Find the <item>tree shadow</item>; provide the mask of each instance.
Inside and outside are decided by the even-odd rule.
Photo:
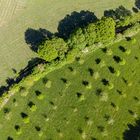
[[[113,9],[105,10],[104,13],[105,18],[106,17],[110,17],[114,19],[115,20],[120,20],[127,16],[129,16],[133,13],[131,11],[127,9],[123,6],[122,5],[120,6],[114,10]]]
[[[47,63],[45,61],[41,59],[36,57],[37,58],[33,58],[30,60],[25,68],[21,70],[20,71],[18,74],[19,76],[16,78],[15,82],[18,83],[25,77],[29,75],[33,72],[33,68],[40,64],[42,64]]]
[[[106,17],[110,17],[114,19],[116,19],[116,14],[115,10],[111,9],[107,10],[105,10],[104,13],[105,18]]]
[[[30,28],[28,28],[25,33],[25,39],[26,43],[30,45],[30,47],[33,51],[37,52],[38,48],[38,47],[41,43],[47,39],[52,37],[52,33],[49,31],[45,29],[40,28],[37,30]]]
[[[128,124],[128,128],[130,128],[124,132],[123,135],[123,139],[126,140],[139,140],[140,138],[140,120],[137,120],[136,123],[136,125]]]
[[[7,78],[6,81],[7,85],[5,86],[1,86],[0,89],[0,96],[1,96],[7,91],[9,91],[10,87],[15,84],[18,84],[21,80],[29,75],[33,72],[33,68],[40,64],[42,64],[47,63],[45,61],[39,58],[32,58],[28,63],[26,67],[24,69],[20,70],[21,71],[17,73],[17,70],[16,72],[18,76],[15,78]],[[13,72],[13,69],[12,70]],[[15,69],[14,70],[15,72]]]
[[[67,39],[74,30],[79,27],[83,27],[98,20],[99,19],[95,16],[94,12],[91,12],[87,10],[88,11],[81,10],[83,11],[77,12],[75,11],[70,14],[71,15],[66,15],[59,23],[57,30],[58,30],[58,33],[57,33],[59,37],[61,37],[65,39]]]
[[[135,0],[135,5],[139,10],[140,8],[140,0]]]
[[[7,91],[7,87],[5,86],[1,86],[0,89],[0,98],[3,94],[4,93]]]
[[[14,78],[8,78],[7,77],[6,82],[8,86],[12,86],[13,85],[15,81],[14,82]]]
[[[132,11],[135,13],[138,13],[139,11],[136,7],[132,7]]]

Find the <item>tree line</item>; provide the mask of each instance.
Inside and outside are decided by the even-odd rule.
[[[104,12],[104,16],[100,19],[96,19],[96,22],[91,22],[84,26],[74,29],[72,33],[70,34],[68,38],[64,38],[57,36],[59,35],[54,35],[49,39],[43,40],[41,44],[38,47],[37,54],[38,52],[39,57],[50,63],[56,62],[60,61],[64,59],[72,59],[83,49],[93,45],[94,44],[101,43],[103,44],[108,42],[112,40],[116,37],[117,30],[120,32],[124,30],[127,27],[129,27],[139,22],[140,13],[137,11],[133,15],[131,11],[122,6],[121,6],[113,10],[108,10]]]
[[[101,42],[103,43],[113,39],[115,36],[115,26],[116,24],[114,20],[110,17],[103,17],[95,23],[91,23],[86,26],[82,28],[79,28],[73,31],[73,32],[67,40],[65,40],[62,38],[55,36],[54,36],[50,39],[43,42],[41,43],[43,44],[39,45],[38,50],[37,52],[40,57],[48,62],[50,62],[56,60],[61,60],[68,57],[69,55],[69,54],[73,53],[73,58],[77,51],[80,51],[86,47],[90,46],[96,43]]]

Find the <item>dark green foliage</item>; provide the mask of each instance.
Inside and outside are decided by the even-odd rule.
[[[66,43],[65,42],[62,38],[58,38],[56,37],[50,40],[45,41],[41,46],[40,44],[38,51],[38,55],[43,59],[49,62],[51,62],[51,61],[56,59],[57,58],[63,59],[65,55],[65,52],[66,54],[68,48]]]
[[[96,43],[101,42],[106,42],[114,38],[115,36],[115,21],[111,18],[109,18],[103,17],[101,20],[96,23],[96,37],[95,41]]]

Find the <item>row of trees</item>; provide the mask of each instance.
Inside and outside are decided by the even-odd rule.
[[[97,43],[104,43],[109,42],[109,41],[114,39],[116,33],[121,33],[132,26],[140,23],[140,12],[138,12],[132,15],[131,11],[122,6],[121,6],[113,10],[108,10],[104,12],[104,16],[100,20],[96,18],[93,20],[94,18],[90,18],[93,16],[93,12],[89,14],[90,19],[88,23],[86,24],[81,24],[83,25],[78,27],[74,30],[72,27],[72,33],[65,38],[65,37],[61,38],[56,35],[47,40],[46,39],[45,42],[43,38],[43,43],[38,47],[38,54],[40,57],[48,62],[55,62],[65,59],[65,58],[72,59],[82,50],[87,47]],[[78,25],[81,23],[77,23]]]
[[[91,23],[86,26],[85,27],[76,29],[65,42],[62,38],[56,37],[56,36],[49,40],[44,41],[39,47],[38,52],[38,53],[40,57],[48,62],[50,62],[56,60],[56,59],[61,60],[63,59],[73,51],[74,53],[76,49],[77,50],[79,51],[85,48],[86,47],[90,46],[95,43],[101,42],[103,43],[112,40],[115,36],[115,26],[116,24],[114,20],[110,17],[104,17],[100,20],[99,20],[95,23]]]

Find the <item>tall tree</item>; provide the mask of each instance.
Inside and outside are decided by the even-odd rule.
[[[95,28],[96,33],[96,37],[95,42],[106,42],[114,38],[115,36],[115,22],[112,18],[108,17],[110,18],[104,17],[94,25],[96,25],[96,30]]]
[[[51,62],[51,61],[56,59],[57,58],[63,59],[65,55],[65,51],[66,53],[68,49],[67,43],[61,38],[59,38],[55,37],[55,38],[50,39],[52,40],[47,40],[39,46],[38,53],[39,56],[43,59],[49,62]]]

